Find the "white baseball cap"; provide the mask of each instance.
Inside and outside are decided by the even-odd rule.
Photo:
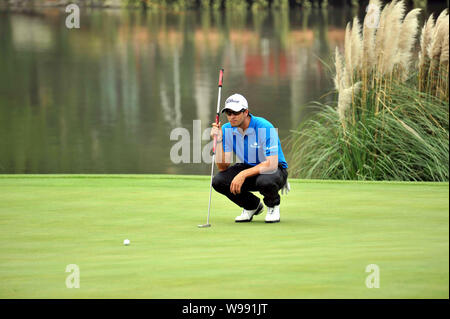
[[[238,112],[244,109],[248,109],[248,103],[245,97],[240,94],[233,94],[227,98],[225,102],[225,106],[222,110],[222,114],[226,109],[229,109],[235,112]]]

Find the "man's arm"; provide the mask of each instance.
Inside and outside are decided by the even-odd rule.
[[[253,176],[260,174],[271,174],[275,172],[277,170],[278,166],[278,155],[272,155],[274,156],[270,156],[266,157],[266,161],[262,162],[259,164],[255,166],[248,169],[244,170],[241,172],[245,178]]]
[[[272,156],[267,156],[265,161],[255,166],[248,169],[244,170],[237,174],[230,185],[230,189],[231,193],[235,194],[239,194],[241,190],[242,185],[246,178],[257,175],[262,174],[270,174],[275,173],[278,168],[278,155],[274,155]]]
[[[218,141],[217,140],[216,153],[216,160],[215,158],[216,165],[219,170],[219,171],[223,171],[227,169],[230,165],[232,160],[232,153],[230,152],[225,152],[224,153],[222,144],[223,142],[222,140]]]
[[[232,153],[230,152],[224,152],[222,142],[223,144],[223,133],[221,129],[221,125],[220,121],[217,125],[217,123],[212,123],[211,138],[217,137],[217,142],[215,151],[216,151],[215,161],[216,165],[220,171],[226,170],[230,165],[232,161]]]

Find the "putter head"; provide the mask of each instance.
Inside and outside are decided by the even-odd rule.
[[[202,225],[198,225],[199,228],[202,228],[211,227],[211,224],[204,224]]]

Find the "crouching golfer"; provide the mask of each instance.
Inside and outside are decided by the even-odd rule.
[[[279,190],[285,188],[288,192],[287,175],[287,164],[284,157],[277,131],[271,123],[262,117],[257,117],[249,113],[247,100],[241,94],[234,94],[226,100],[222,113],[225,112],[229,122],[221,127],[215,123],[212,124],[211,137],[217,134],[216,164],[220,172],[214,176],[212,183],[214,189],[227,197],[243,209],[242,214],[236,217],[235,222],[248,222],[252,221],[253,216],[262,213],[264,206],[258,197],[250,192],[259,191],[263,196],[264,203],[267,207],[266,223],[280,222],[280,199]],[[236,156],[238,164],[230,166],[233,158],[233,152]]]

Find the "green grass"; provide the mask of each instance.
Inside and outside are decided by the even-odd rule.
[[[209,176],[120,175],[0,175],[0,298],[393,298],[449,298],[449,183],[377,182],[290,180],[292,191],[282,198],[281,210],[282,222],[278,224],[264,224],[264,214],[256,217],[252,223],[236,224],[233,219],[241,211],[220,194],[213,193],[212,201],[211,228],[199,229],[197,225],[205,222],[208,208]],[[80,289],[67,289],[65,285],[67,264],[77,264],[80,268]],[[380,289],[367,289],[365,267],[376,263],[380,269]],[[121,244],[126,237],[132,241],[130,247]]]

